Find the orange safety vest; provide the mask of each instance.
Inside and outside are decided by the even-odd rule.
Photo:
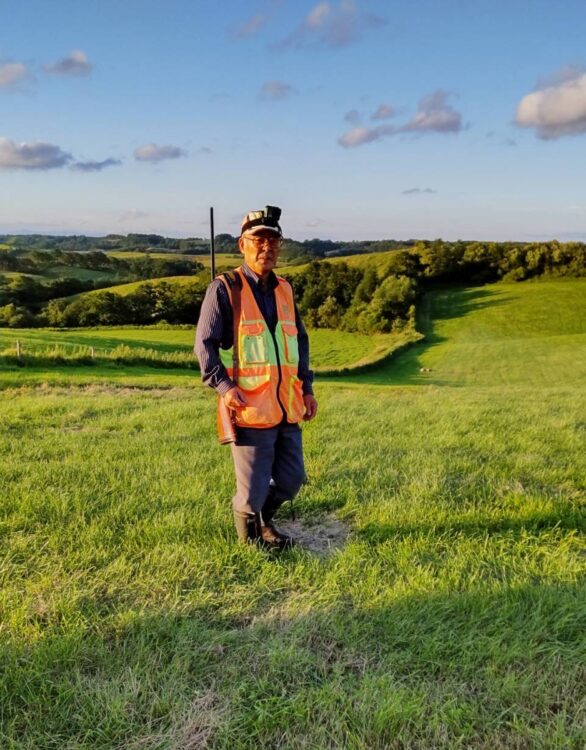
[[[239,277],[231,286],[223,275],[219,277],[225,285],[235,314],[234,329],[237,336],[237,353],[236,373],[234,366],[226,368],[229,375],[243,392],[247,403],[246,407],[233,411],[233,421],[239,427],[268,428],[278,425],[285,416],[288,423],[297,423],[301,421],[305,410],[302,391],[302,383],[298,376],[299,355],[295,311],[292,288],[284,278],[277,276],[278,286],[274,289],[278,320],[273,334],[269,328],[256,301],[251,286],[239,267],[234,273]],[[234,305],[234,286],[239,280],[240,306],[238,318],[238,305]]]

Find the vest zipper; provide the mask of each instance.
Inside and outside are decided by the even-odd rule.
[[[280,387],[282,380],[282,373],[280,360],[278,347],[276,338],[275,333],[271,331],[269,325],[265,319],[265,322],[273,340],[277,362],[278,370],[278,379],[276,391],[276,396],[283,415],[286,419],[287,413],[281,401],[280,396]],[[277,323],[278,326],[278,320]]]

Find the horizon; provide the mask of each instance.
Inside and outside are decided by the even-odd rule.
[[[561,244],[570,243],[584,244],[586,240],[586,233],[583,239],[570,237],[566,238],[545,235],[528,239],[512,239],[496,240],[489,238],[480,238],[476,237],[449,239],[445,237],[388,237],[339,239],[327,237],[313,236],[302,239],[284,235],[283,240],[301,243],[315,241],[329,241],[337,243],[390,242],[427,242],[440,241],[450,243],[513,243],[517,242],[523,244],[557,242]],[[162,235],[156,232],[130,232],[126,233],[110,232],[92,234],[74,231],[70,231],[57,234],[36,231],[24,232],[1,231],[0,236],[21,237],[28,237],[39,236],[51,238],[66,237],[86,237],[90,239],[104,239],[110,236],[126,237],[130,235],[157,235],[168,240],[200,240],[210,243],[210,235]],[[236,241],[239,235],[233,235],[227,232],[216,232],[215,238],[223,234],[230,234]],[[215,254],[225,254],[225,251],[216,249]],[[161,252],[174,252],[170,249],[162,249]],[[183,253],[182,254],[201,254],[201,253]],[[84,252],[71,250],[71,252]]]
[[[66,0],[48,6],[38,0],[23,0],[4,20],[4,41],[0,48],[0,234],[104,235],[111,233],[153,233],[176,238],[206,236],[208,206],[217,206],[216,228],[233,235],[244,214],[267,203],[282,206],[284,233],[299,241],[318,238],[341,242],[378,240],[382,237],[456,240],[468,236],[484,242],[586,241],[586,211],[580,166],[586,155],[586,57],[583,47],[586,5],[570,0],[562,8],[545,0],[534,0],[531,6],[481,0],[469,8],[454,0],[416,0],[408,5],[377,0],[247,0],[208,7],[183,0],[129,0],[122,6],[112,0],[82,5]]]

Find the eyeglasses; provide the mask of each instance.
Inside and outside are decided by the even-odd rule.
[[[266,245],[270,247],[276,248],[281,246],[282,242],[282,237],[246,237],[246,241],[247,240],[253,243],[255,247],[259,249]]]

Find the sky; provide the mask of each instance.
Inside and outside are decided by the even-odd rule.
[[[214,205],[216,232],[238,233],[243,214],[268,204],[281,206],[284,235],[298,239],[359,240],[425,238],[534,241],[543,239],[586,240],[586,46],[586,3],[582,0],[323,0],[221,0],[86,0],[0,1],[0,233],[89,234],[144,232],[179,237],[209,235],[209,207]]]

